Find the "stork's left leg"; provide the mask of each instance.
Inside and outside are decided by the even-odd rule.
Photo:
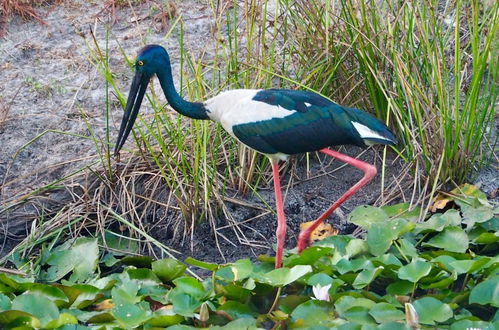
[[[347,163],[363,171],[365,175],[359,181],[346,192],[327,210],[309,227],[301,231],[298,238],[297,251],[299,253],[310,244],[310,235],[329,215],[345,201],[370,181],[376,175],[377,171],[375,166],[327,148],[319,150],[323,153]]]

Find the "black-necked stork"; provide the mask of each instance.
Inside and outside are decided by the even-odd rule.
[[[173,81],[169,56],[166,50],[158,45],[148,45],[140,50],[135,63],[136,73],[131,86],[115,149],[116,156],[127,138],[135,121],[150,79],[156,74],[168,102],[178,113],[194,119],[210,119],[220,123],[229,134],[244,144],[268,157],[272,165],[278,225],[276,233],[277,243],[275,265],[276,269],[281,266],[286,227],[280,184],[278,161],[287,159],[289,155],[307,152],[318,151],[352,165],[365,172],[363,178],[345,193],[309,227],[301,232],[298,239],[297,247],[298,253],[309,245],[311,232],[347,199],[372,179],[376,173],[376,168],[372,165],[332,150],[327,147],[348,144],[364,147],[374,144],[396,144],[395,136],[381,121],[358,109],[342,107],[317,94],[307,91],[272,89],[263,90],[251,89],[229,90],[203,102],[188,102],[177,93]]]

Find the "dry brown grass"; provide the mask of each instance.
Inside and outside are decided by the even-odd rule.
[[[47,24],[43,19],[35,8],[37,6],[52,3],[56,5],[61,3],[63,0],[55,0],[51,1],[43,0],[0,0],[0,37],[4,36],[7,31],[7,26],[11,17],[14,15],[18,15],[25,20],[29,20],[33,19],[37,21],[41,24],[45,25]]]

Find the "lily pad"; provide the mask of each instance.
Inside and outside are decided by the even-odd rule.
[[[94,272],[97,266],[99,253],[97,242],[97,239],[81,237],[75,240],[73,244],[69,245],[65,244],[58,247],[57,250],[52,253],[47,260],[47,264],[51,266],[47,270],[43,275],[43,280],[50,282],[54,282],[59,280],[71,272],[70,281],[77,282],[82,282],[88,279],[90,275]]]
[[[291,268],[281,268],[273,270],[268,273],[264,274],[259,274],[258,278],[254,278],[259,282],[269,284],[276,287],[281,287],[289,284],[297,280],[303,276],[311,272],[313,268],[309,265],[298,265]]]
[[[218,311],[223,311],[225,312],[234,319],[244,318],[247,317],[252,318],[256,313],[251,310],[248,306],[247,304],[243,304],[239,302],[233,301],[228,301],[222,305],[218,308]]]
[[[360,289],[365,287],[369,285],[376,277],[380,275],[384,269],[383,265],[378,267],[370,269],[365,269],[358,274],[354,281],[352,285],[355,289]]]
[[[198,280],[194,278],[185,276],[186,277],[181,277],[174,280],[173,282],[176,286],[175,290],[181,291],[190,295],[197,298],[201,298],[205,296],[206,295],[206,291],[203,286],[203,284]]]
[[[299,254],[295,254],[289,257],[284,260],[284,266],[291,267],[297,265],[312,265],[323,256],[327,255],[332,253],[333,249],[331,248],[319,246],[313,246],[304,250]]]
[[[430,273],[432,267],[430,263],[422,259],[414,258],[411,263],[405,266],[400,267],[398,274],[399,278],[403,280],[407,280],[414,283],[418,281],[422,278]]]
[[[395,217],[401,217],[410,221],[414,221],[418,220],[421,212],[421,208],[419,206],[415,207],[411,210],[409,210],[411,206],[409,203],[400,203],[398,204],[386,206],[382,206],[381,208],[390,218]]]
[[[425,232],[437,231],[439,232],[450,226],[459,226],[462,220],[459,211],[454,209],[451,209],[442,214],[435,214],[431,216],[427,221],[421,222],[416,225],[415,231],[416,233]]]
[[[183,275],[187,267],[179,261],[171,258],[167,258],[152,262],[151,266],[153,271],[159,279],[163,282],[170,282],[175,279]]]
[[[464,230],[456,226],[451,226],[453,227],[448,227],[442,232],[438,234],[425,243],[423,243],[423,246],[430,246],[440,248],[452,252],[464,253],[468,249],[469,245],[469,240],[467,235]]]
[[[150,319],[145,324],[155,327],[168,327],[173,325],[178,324],[185,320],[183,316],[176,314],[173,310],[173,306],[169,305],[159,309],[155,311]]]
[[[116,305],[112,310],[112,314],[120,324],[129,329],[138,327],[143,324],[147,321],[152,317],[152,313],[149,308],[149,304],[146,302],[142,302],[138,304],[124,303]]]
[[[433,297],[424,297],[413,302],[412,304],[415,309],[417,313],[419,318],[419,322],[425,324],[433,325],[437,322],[444,322],[453,316],[453,312],[450,306]]]
[[[12,304],[12,309],[25,312],[35,316],[40,320],[42,326],[44,326],[51,321],[59,318],[59,310],[55,303],[48,298],[43,295],[39,293],[26,293],[13,299]]]
[[[499,276],[495,276],[489,278],[475,286],[472,290],[470,294],[469,301],[470,304],[474,303],[484,305],[490,305],[495,307],[499,307]]]
[[[381,323],[392,321],[397,321],[405,319],[405,313],[393,306],[392,304],[381,302],[372,307],[369,312],[376,322]]]
[[[375,207],[366,205],[362,205],[355,208],[350,214],[348,218],[348,221],[357,225],[365,229],[369,229],[373,224],[377,224],[386,223],[389,219],[388,215],[382,209]]]
[[[219,269],[215,272],[216,276],[220,278],[230,282],[235,281],[240,281],[245,279],[252,273],[253,269],[253,265],[249,259],[242,259],[223,267]]]
[[[330,303],[324,301],[316,300],[309,300],[296,307],[290,316],[293,326],[296,327],[305,328],[315,326],[332,326],[335,317]]]

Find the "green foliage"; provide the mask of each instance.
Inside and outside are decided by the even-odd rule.
[[[497,36],[499,25],[499,3],[495,1],[447,1],[427,0],[414,2],[408,1],[342,0],[280,0],[287,29],[286,51],[294,56],[294,71],[303,84],[343,103],[374,110],[378,116],[394,126],[402,145],[401,156],[408,160],[416,160],[432,177],[442,180],[464,181],[476,165],[485,159],[489,153],[482,148],[493,130],[498,88],[499,62]]]
[[[291,255],[285,258],[283,268],[273,270],[273,259],[266,256],[260,264],[244,259],[227,264],[219,265],[188,258],[185,264],[173,259],[151,261],[149,257],[114,257],[120,261],[110,263],[109,253],[99,253],[96,239],[82,238],[67,242],[51,250],[42,250],[39,261],[29,277],[0,274],[0,325],[7,329],[19,327],[29,329],[42,327],[48,329],[77,327],[108,328],[158,328],[181,329],[198,328],[253,329],[269,326],[304,329],[355,328],[408,329],[415,321],[420,328],[435,327],[457,329],[464,327],[498,328],[499,322],[496,310],[499,305],[499,260],[498,211],[474,191],[471,195],[452,196],[448,200],[456,205],[471,200],[465,206],[432,215],[423,222],[415,222],[419,209],[409,210],[406,203],[383,208],[357,207],[349,217],[367,230],[366,240],[344,235],[330,237],[305,250],[301,255]],[[210,271],[212,275],[203,280],[186,274],[187,265]],[[382,248],[371,244],[373,232],[377,235],[375,242],[382,242]],[[381,222],[391,231],[380,231]],[[486,242],[478,239],[488,234]]]

